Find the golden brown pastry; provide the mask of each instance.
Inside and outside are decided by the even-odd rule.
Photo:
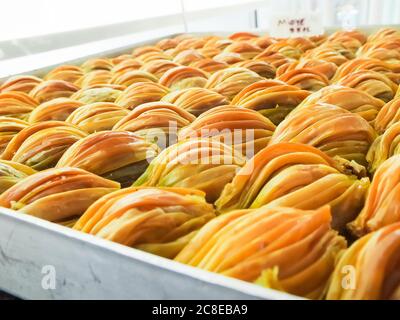
[[[71,96],[71,100],[72,99],[79,101],[85,104],[88,104],[98,102],[113,102],[117,100],[121,93],[124,88],[123,87],[107,86],[92,86],[85,88],[81,89]]]
[[[344,35],[335,39],[328,38],[327,41],[324,42],[323,46],[328,47],[330,47],[334,49],[347,57],[347,58],[352,59],[354,58],[358,50],[362,47],[362,43],[357,39],[351,36]]]
[[[262,52],[262,49],[256,45],[248,41],[237,41],[225,47],[224,52],[241,54],[240,55],[241,57],[246,60],[252,59],[257,55]]]
[[[2,117],[4,116],[0,117],[0,155],[1,155],[9,143],[15,135],[23,129],[29,126],[29,123],[23,120],[15,118],[7,117]]]
[[[129,113],[130,111],[113,103],[103,102],[94,103],[85,105],[78,108],[67,117],[66,122],[73,124],[80,128],[84,131],[90,133],[98,132],[100,131],[111,130],[115,124]]]
[[[190,37],[190,36],[183,39],[181,39],[178,44],[174,49],[172,53],[173,58],[174,57],[181,52],[190,49],[202,49],[207,41],[208,40],[196,37]]]
[[[330,85],[312,94],[305,99],[303,101],[295,110],[299,110],[315,103],[325,103],[335,105],[351,112],[359,115],[373,125],[378,114],[384,105],[383,101],[370,95],[363,91],[338,85]]]
[[[78,80],[74,83],[77,85],[81,88],[86,88],[98,85],[102,85],[110,83],[113,76],[112,71],[108,70],[97,69],[86,73]]]
[[[106,58],[93,58],[85,61],[81,66],[82,70],[86,73],[88,73],[95,70],[104,70],[111,71],[113,67],[112,61]]]
[[[144,83],[137,83],[133,84],[125,89],[118,97],[115,101],[116,104],[125,108],[129,109],[133,109],[139,105],[144,103],[151,102],[160,101],[163,97],[169,93],[169,89],[166,87],[157,83],[149,82]]]
[[[382,134],[391,126],[396,123],[400,121],[400,96],[398,96],[384,105],[380,110],[380,111],[377,116],[375,122],[375,129],[376,129],[378,133]]]
[[[156,60],[150,61],[145,64],[141,67],[141,70],[145,71],[152,74],[158,78],[161,78],[163,74],[167,71],[171,69],[179,66],[179,64],[169,60]]]
[[[75,224],[74,229],[112,241],[169,258],[174,258],[200,228],[207,222],[215,217],[213,207],[205,201],[203,193],[197,190],[180,188],[127,188],[107,195],[95,202]]]
[[[335,32],[329,36],[329,40],[339,39],[344,36],[349,37],[351,37],[357,40],[362,44],[363,44],[367,41],[367,37],[362,31],[358,30],[341,30]]]
[[[221,52],[213,57],[214,60],[218,62],[225,63],[229,65],[233,65],[241,62],[246,61],[239,53],[227,52]]]
[[[179,42],[177,39],[167,38],[165,39],[163,39],[157,42],[156,46],[162,50],[166,50],[173,49],[176,47]]]
[[[272,44],[266,49],[262,52],[265,54],[269,52],[272,53],[277,53],[281,54],[285,57],[291,59],[299,59],[303,53],[304,52],[301,47],[301,46],[296,45],[296,43],[291,43],[288,39],[284,39]]]
[[[375,40],[375,41],[368,42],[365,44],[358,50],[357,55],[361,57],[362,56],[368,55],[376,50],[381,49],[385,49],[393,51],[399,51],[400,49],[400,38],[397,34],[393,36],[387,37]]]
[[[262,286],[288,292],[293,294],[315,299],[322,298],[331,273],[334,269],[335,259],[340,251],[346,248],[346,240],[330,227],[331,218],[328,206],[314,211],[306,211],[297,209],[278,207],[272,208],[264,207],[254,210],[243,210],[233,211],[213,219],[203,227],[177,256],[174,260],[199,268],[242,280],[256,283]]]
[[[354,235],[360,237],[368,233],[379,229],[392,223],[400,222],[400,200],[399,196],[400,184],[400,156],[397,154],[384,161],[378,166],[373,178],[364,207],[358,217],[348,225],[348,227]]]
[[[12,77],[11,77],[3,83],[0,86],[0,93],[3,93],[11,91],[15,91],[20,92],[27,93],[31,92],[33,88],[35,88],[38,84],[42,82],[43,80],[35,76],[27,75],[20,75]]]
[[[329,79],[322,73],[314,69],[302,68],[303,69],[298,69],[287,72],[276,78],[286,83],[289,85],[293,85],[298,87],[303,90],[313,91],[317,91],[326,86],[329,85]]]
[[[229,39],[218,39],[214,38],[209,40],[208,40],[203,47],[204,48],[197,49],[199,50],[213,48],[213,49],[217,49],[221,52],[222,51],[228,46],[233,43],[235,42]]]
[[[222,52],[221,51],[221,50],[216,48],[210,47],[205,47],[197,50],[200,54],[206,58],[213,58]]]
[[[80,168],[104,177],[108,179],[120,182],[123,187],[132,184],[145,170],[150,162],[159,152],[157,145],[148,142],[133,133],[124,131],[104,131],[93,133],[85,138],[78,141],[68,149],[57,163],[57,168],[68,167],[73,167]]]
[[[178,130],[190,124],[195,118],[193,115],[184,109],[165,102],[151,102],[140,105],[137,107],[115,124],[112,130],[119,131],[128,131],[132,132],[148,141],[155,143],[162,149],[177,142],[177,134]]]
[[[58,121],[45,121],[34,124],[23,129],[13,137],[0,157],[4,160],[10,160],[27,165],[36,170],[42,170],[53,167],[61,157],[64,152],[75,142],[85,137],[88,134],[81,130],[77,127],[67,123]]]
[[[41,103],[57,98],[64,97],[68,98],[69,97],[79,90],[79,87],[69,82],[61,80],[48,80],[40,83],[32,89],[33,90],[29,93],[31,97]]]
[[[276,68],[278,68],[283,65],[290,62],[295,61],[295,60],[289,58],[278,52],[270,51],[268,46],[268,48],[261,52],[261,53],[254,57],[254,60],[259,60],[264,61],[271,64],[272,65]]]
[[[361,57],[375,59],[383,61],[397,66],[400,64],[400,51],[382,48],[378,48],[371,51],[363,54],[364,55],[360,55]]]
[[[349,59],[337,49],[330,46],[324,46],[322,45],[314,49],[308,51],[301,57],[305,59],[310,59],[323,60],[327,62],[331,62],[333,63],[337,66],[339,66],[348,61]]]
[[[114,66],[111,71],[114,76],[116,75],[120,75],[128,71],[137,70],[139,70],[143,65],[142,63],[134,59],[130,56],[128,58],[124,59],[116,64]]]
[[[111,61],[113,65],[113,69],[120,63],[127,60],[134,60],[131,54],[122,54],[111,58],[110,61]]]
[[[321,103],[317,103],[298,110],[294,110],[287,118],[278,125],[270,141],[270,145],[282,142],[293,142],[311,145],[325,152],[330,156],[339,156],[351,161],[351,159],[362,165],[366,165],[366,155],[370,146],[377,136],[375,131],[369,123],[360,116],[337,106]]]
[[[205,57],[196,50],[192,49],[188,49],[180,52],[174,57],[173,62],[174,62],[180,65],[184,65],[188,66],[192,63],[196,61],[198,61],[205,58]]]
[[[345,63],[339,67],[333,79],[332,78],[332,82],[336,82],[348,75],[362,70],[369,70],[377,72],[385,75],[394,82],[398,84],[400,83],[400,74],[394,72],[393,68],[390,64],[383,61],[377,59],[367,58],[356,58]]]
[[[31,97],[27,94],[23,92],[15,91],[6,92],[8,91],[0,93],[0,116],[5,116],[14,118],[25,119],[29,117],[30,111],[31,113],[38,104],[39,104],[37,100]]]
[[[206,200],[212,202],[217,199],[225,185],[232,180],[237,170],[244,165],[245,159],[242,155],[235,151],[227,145],[211,139],[189,139],[177,143],[164,150],[152,161],[150,165],[140,178],[132,186],[172,187],[193,188],[206,192]]]
[[[110,79],[110,83],[127,87],[135,83],[146,82],[154,82],[154,83],[158,82],[158,78],[154,75],[148,72],[140,70],[129,70],[131,71],[127,71],[122,74],[118,74],[113,77]]]
[[[369,36],[368,38],[368,42],[374,42],[381,39],[385,39],[389,37],[395,36],[399,36],[400,38],[400,32],[399,30],[394,28],[386,27],[387,28],[382,28]]]
[[[363,175],[356,164],[343,161],[336,161],[317,149],[303,144],[287,143],[281,143],[264,148],[256,154],[236,175],[232,182],[226,185],[220,197],[216,202],[217,211],[224,213],[236,209],[258,208],[265,205],[269,207],[284,206],[307,210],[315,209],[328,204],[332,207],[332,224],[333,228],[341,230],[356,217],[363,205],[369,184],[369,178],[358,179],[357,175]]]
[[[252,110],[228,105],[213,108],[202,114],[195,120],[180,131],[178,136],[180,140],[192,138],[196,137],[207,138],[211,137],[234,148],[249,159],[263,148],[267,146],[275,129],[275,125],[270,121],[259,113]]]
[[[278,80],[263,80],[265,81],[260,81],[247,86],[236,95],[232,101],[232,104],[238,106],[258,111],[259,112],[270,120],[276,125],[280,123],[286,116],[310,94],[308,91],[299,89],[298,87],[290,85]]]
[[[56,98],[43,103],[36,107],[30,114],[28,120],[31,123],[54,120],[65,121],[72,112],[78,108],[84,105],[82,102],[68,98]]]
[[[383,228],[377,231],[364,236],[356,241],[342,254],[341,254],[331,278],[326,298],[330,300],[399,300],[400,296],[399,292],[400,284],[398,275],[400,246],[400,223],[394,223]]]
[[[4,192],[0,197],[0,205],[4,207],[9,208],[50,221],[61,223],[75,219],[82,215],[91,204],[104,195],[120,188],[118,183],[105,179],[80,169],[74,168],[53,168],[37,173],[31,174]]]
[[[180,90],[172,92],[162,98],[162,101],[168,102],[173,104],[187,111],[196,116],[197,116],[206,111],[215,107],[228,104],[228,100],[222,95],[214,91],[202,88],[188,88],[186,89]]]
[[[206,85],[208,76],[205,72],[199,69],[191,67],[185,66],[180,66],[167,70],[159,80],[159,84],[160,84],[173,90],[178,90],[187,88],[192,87],[203,87]]]
[[[264,79],[255,72],[245,68],[239,67],[232,67],[217,72],[211,75],[205,87],[219,93],[224,96],[229,100],[231,100],[243,89],[249,85]]]
[[[259,47],[264,50],[266,49],[272,44],[276,42],[276,40],[267,35],[263,36],[262,36],[255,38],[254,38],[249,41],[251,42]]]
[[[369,169],[371,173],[374,173],[384,161],[391,157],[395,155],[400,154],[400,122],[397,122],[392,125],[381,135],[377,138],[375,140],[371,146],[367,155],[367,160],[369,164]]]
[[[214,73],[220,70],[228,68],[229,66],[227,63],[223,62],[219,62],[213,59],[209,58],[204,58],[204,59],[193,62],[190,66],[203,70],[205,72],[210,73]]]
[[[172,60],[172,56],[163,52],[159,52],[151,51],[153,52],[148,52],[143,54],[136,58],[137,60],[143,64],[145,64],[155,60]]]
[[[79,66],[69,65],[61,65],[51,70],[44,78],[44,80],[61,80],[66,81],[71,83],[75,83],[78,80],[84,75],[83,71]]]
[[[156,53],[162,53],[163,51],[162,49],[156,46],[149,45],[147,46],[143,46],[133,49],[132,53],[132,57],[135,58],[140,58],[142,55],[153,52]]]
[[[250,32],[236,32],[228,36],[228,39],[236,41],[244,41],[258,38],[258,35],[255,34]]]
[[[351,73],[337,81],[337,84],[361,90],[369,94],[386,102],[390,101],[394,97],[398,87],[393,81],[383,74],[373,71],[366,70],[362,70]]]
[[[330,80],[336,73],[337,67],[334,63],[322,60],[312,59],[301,59],[297,61],[297,60],[281,65],[276,71],[277,78],[285,73],[292,71],[305,68],[314,70],[323,74]]]
[[[254,60],[248,60],[237,63],[233,66],[238,67],[243,67],[255,72],[262,77],[267,79],[271,78],[275,78],[276,70],[276,69],[273,65],[261,60],[256,60],[252,59]]]
[[[0,160],[0,195],[8,189],[20,181],[33,174],[37,172],[33,169],[20,163],[4,160]]]

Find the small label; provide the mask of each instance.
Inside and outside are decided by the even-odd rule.
[[[270,16],[270,25],[269,32],[270,36],[280,38],[300,37],[305,36],[313,36],[320,35],[324,33],[324,29],[322,24],[322,20],[320,14],[316,13],[305,13],[303,14],[290,15],[286,14],[274,14]]]

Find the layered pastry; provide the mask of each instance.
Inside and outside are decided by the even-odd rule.
[[[101,198],[88,208],[82,217],[74,224],[74,229],[129,246],[173,259],[204,224],[215,217],[214,208],[205,201],[204,194],[198,190],[181,188],[126,188],[107,195]]]

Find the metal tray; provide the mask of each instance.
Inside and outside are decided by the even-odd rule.
[[[301,299],[303,298],[266,288],[192,267],[83,233],[5,208],[0,207],[0,290],[24,299],[224,299],[228,300],[243,299]],[[161,37],[133,41],[127,45],[97,52],[75,54],[68,60],[58,61],[37,69],[28,68],[21,70],[15,74],[25,74],[42,75],[61,63],[78,64],[91,57],[102,56],[110,57],[129,52],[136,47],[153,43],[165,37],[171,37],[177,34],[168,34]],[[49,265],[55,272],[55,289],[45,289],[41,283],[47,274]],[[359,27],[368,34],[383,26]],[[192,34],[213,34],[226,35],[227,32],[194,33]],[[326,33],[333,33],[338,28],[326,28]],[[254,32],[264,33],[266,31],[254,30]],[[9,77],[0,79],[0,83]]]
[[[24,299],[225,299],[229,300],[244,299],[300,299],[300,297],[268,289],[249,283],[202,270],[86,234],[15,211],[0,207],[0,290]],[[93,56],[114,56],[131,51],[135,47],[153,43],[162,38],[154,38],[149,40],[132,43],[126,46],[79,57],[62,63],[78,64]],[[42,75],[57,65],[50,65],[43,68],[23,71],[24,74]],[[55,286],[50,289],[42,284],[50,269],[55,278]]]
[[[1,208],[0,213],[0,289],[21,298],[28,299],[225,299],[229,300],[242,299],[296,299],[297,297],[205,271],[99,238],[30,216]],[[42,283],[50,267],[55,271],[55,287],[46,290],[47,286],[43,287]]]
[[[24,299],[224,299],[228,300],[243,299],[301,299],[303,298],[266,288],[192,267],[83,233],[5,208],[0,207],[0,290]],[[154,43],[162,38],[174,36],[176,34],[168,34],[161,37],[133,41],[126,45],[97,52],[91,50],[90,54],[86,51],[71,55],[70,59],[45,64],[38,69],[20,68],[16,74],[31,74],[41,76],[61,63],[80,64],[90,57],[105,56],[110,57],[129,52],[136,47]],[[41,284],[48,273],[49,267],[54,271],[55,288],[49,289]],[[37,56],[42,65],[48,55],[58,55],[56,51]],[[383,26],[359,27],[368,34]],[[192,34],[215,34],[226,35],[227,32],[194,33]],[[338,28],[326,28],[326,33],[333,33]],[[0,83],[10,77],[0,78]],[[264,34],[265,30],[254,30]],[[19,61],[23,64],[24,58]]]

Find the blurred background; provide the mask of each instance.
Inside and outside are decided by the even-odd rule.
[[[263,32],[268,28],[271,15],[281,13],[315,12],[320,16],[325,27],[342,27],[351,28],[359,26],[400,24],[400,1],[396,0],[266,0],[259,1],[243,0],[116,0],[109,1],[97,0],[73,0],[65,1],[43,0],[14,0],[2,2],[2,17],[0,21],[0,76],[5,76],[27,68],[28,60],[20,60],[25,56],[30,55],[31,60],[38,68],[37,59],[33,61],[35,57],[42,63],[53,63],[84,54],[97,52],[113,47],[126,45],[134,40],[182,32],[232,31],[258,29]]]

